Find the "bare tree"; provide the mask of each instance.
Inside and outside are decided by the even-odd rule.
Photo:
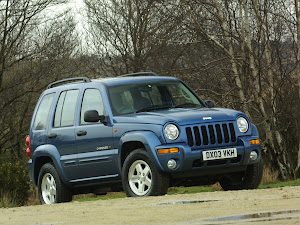
[[[241,103],[241,109],[256,120],[262,135],[265,154],[269,159],[267,160],[273,168],[280,171],[281,178],[294,177],[296,166],[300,163],[294,160],[292,156],[295,152],[295,145],[291,149],[287,147],[287,140],[290,138],[283,135],[283,131],[290,128],[290,122],[283,123],[281,115],[286,109],[279,103],[283,96],[287,97],[289,94],[282,87],[286,86],[286,80],[281,77],[287,77],[287,73],[279,70],[284,68],[290,70],[279,60],[286,54],[277,47],[286,43],[282,33],[288,32],[292,17],[287,17],[286,12],[282,12],[281,1],[248,1],[244,0],[234,1],[227,0],[223,1],[216,0],[210,1],[198,0],[200,1],[186,0],[182,2],[183,9],[190,15],[191,20],[195,24],[196,34],[200,40],[204,36],[214,45],[224,53],[218,57],[223,60],[224,56],[228,58],[231,71],[231,76],[225,79],[229,86],[237,89],[236,95]],[[292,80],[290,71],[288,80]],[[230,77],[236,82],[230,83]],[[215,62],[219,64],[220,60],[214,59]],[[295,85],[291,83],[291,91]],[[282,18],[286,19],[282,23]]]
[[[80,61],[75,59],[78,49],[77,47],[79,42],[75,29],[75,24],[72,18],[68,12],[64,12],[63,15],[59,15],[54,19],[42,20],[42,10],[39,14],[35,14],[36,18],[32,18],[28,24],[21,33],[20,39],[15,38],[15,42],[5,48],[5,61],[2,68],[4,68],[2,75],[2,87],[0,90],[1,106],[0,119],[0,157],[23,159],[24,155],[24,141],[27,134],[32,112],[38,97],[47,84],[57,79],[76,75],[80,73],[82,65]],[[6,44],[11,39],[7,38]],[[42,25],[37,23],[43,21]]]
[[[36,27],[38,23],[37,18],[46,7],[52,6],[56,4],[66,2],[63,0],[0,0],[0,28],[1,32],[0,41],[0,89],[3,88],[3,84],[4,74],[7,68],[12,66],[25,58],[33,54],[28,47],[29,46],[24,46],[24,42],[26,42],[26,38],[31,35],[32,27]]]
[[[110,75],[124,73],[141,71],[142,70],[153,70],[153,65],[160,72],[164,72],[172,67],[184,50],[175,48],[176,43],[169,40],[179,40],[182,34],[176,31],[180,28],[180,22],[183,18],[182,14],[178,11],[174,11],[174,1],[160,1],[156,0],[150,1],[128,0],[117,0],[107,1],[85,0],[89,25],[89,31],[93,42],[92,47],[98,56],[100,63],[102,72]],[[158,66],[162,61],[165,62],[163,68]]]

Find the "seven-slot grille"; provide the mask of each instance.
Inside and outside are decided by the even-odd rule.
[[[205,124],[197,126],[187,127],[186,128],[187,141],[189,146],[191,147],[211,145],[218,144],[222,144],[235,143],[236,141],[236,136],[234,127],[233,123],[222,123],[218,124]]]

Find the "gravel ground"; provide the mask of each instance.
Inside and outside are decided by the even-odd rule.
[[[109,200],[101,200],[89,202],[76,202],[52,205],[43,205],[22,207],[5,209],[0,208],[0,225],[13,224],[28,225],[37,224],[41,225],[56,224],[132,224],[165,224],[169,225],[174,224],[184,225],[203,224],[275,224],[300,224],[300,186],[294,187],[286,187],[273,189],[234,191],[225,192],[221,191],[209,193],[186,194],[167,196],[139,198],[128,198]]]

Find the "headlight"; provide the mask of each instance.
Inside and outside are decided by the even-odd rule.
[[[165,128],[164,132],[165,132],[166,137],[171,140],[175,140],[177,139],[179,135],[179,131],[176,125],[172,124],[168,124]]]
[[[244,133],[247,132],[248,128],[248,123],[246,119],[242,117],[239,117],[237,120],[237,125],[239,129],[239,131]]]

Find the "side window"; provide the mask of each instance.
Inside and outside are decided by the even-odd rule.
[[[46,128],[48,118],[50,109],[55,95],[55,93],[50,93],[52,94],[45,95],[42,100],[40,104],[39,108],[36,114],[34,126],[35,131],[36,130],[45,130]]]
[[[64,92],[62,92],[59,98],[56,109],[54,123],[54,127],[60,127],[61,125],[61,119],[63,104],[65,99],[66,91]]]
[[[81,111],[81,125],[90,124],[90,123],[84,121],[84,113],[89,110],[97,110],[100,116],[104,114],[104,107],[101,95],[99,90],[97,89],[87,89],[84,94]]]
[[[77,98],[78,98],[79,90],[68,90],[70,91],[66,91],[62,92],[59,98],[56,109],[54,121],[54,127],[58,127],[73,126],[74,124],[75,113]]]

